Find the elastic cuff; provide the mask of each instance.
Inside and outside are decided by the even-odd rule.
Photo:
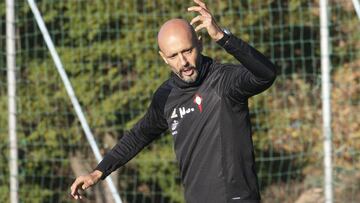
[[[224,36],[220,39],[217,41],[215,42],[217,43],[221,46],[224,47],[226,43],[227,43],[230,38],[230,36],[228,34],[224,33]]]
[[[107,175],[104,170],[100,167],[99,168],[99,164],[94,170],[97,170],[102,172],[102,177],[101,175],[100,179],[103,180],[107,177]]]
[[[113,169],[117,162],[117,160],[112,156],[108,154],[104,156],[103,160],[99,163],[95,169],[101,171],[103,173],[101,177],[102,180],[104,180],[109,174],[113,172],[114,169]]]

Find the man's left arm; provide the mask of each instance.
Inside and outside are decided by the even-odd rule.
[[[243,66],[239,65],[239,69],[233,75],[233,77],[238,77],[232,80],[233,86],[242,96],[249,97],[259,93],[265,90],[270,87],[273,83],[276,77],[276,69],[274,64],[262,54],[254,48],[247,43],[233,35],[226,35],[216,42],[221,46],[230,54],[236,58]]]
[[[200,0],[193,0],[198,5],[187,8],[189,12],[196,12],[200,14],[191,20],[191,25],[197,24],[195,31],[205,28],[211,38],[224,48],[229,53],[234,56],[237,60],[241,62],[243,66],[239,65],[239,69],[235,73],[231,74],[231,78],[226,82],[231,82],[231,89],[241,96],[246,98],[259,93],[271,86],[276,77],[276,72],[275,65],[262,54],[245,42],[238,38],[232,35],[226,34],[223,31],[217,24],[211,13],[205,4],[205,3]]]

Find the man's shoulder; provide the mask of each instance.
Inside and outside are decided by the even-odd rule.
[[[173,87],[171,84],[170,80],[169,79],[165,81],[156,89],[156,90],[154,94],[154,98],[155,96],[156,98],[166,96],[168,94],[169,94]]]
[[[158,87],[153,96],[153,102],[157,104],[160,107],[164,107],[164,106],[166,103],[168,97],[173,87],[171,84],[170,80],[169,79],[165,81]]]
[[[210,69],[213,74],[215,75],[232,74],[233,74],[238,71],[243,69],[244,68],[242,64],[223,63],[216,61],[215,60]]]

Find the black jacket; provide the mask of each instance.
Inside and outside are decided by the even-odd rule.
[[[190,84],[184,82],[174,74],[158,88],[153,97],[151,104],[143,118],[128,132],[120,140],[98,165],[96,169],[103,172],[102,179],[134,157],[138,152],[165,131],[169,129],[173,137],[176,156],[179,163],[181,177],[185,191],[185,199],[189,203],[260,202],[260,197],[255,165],[248,102],[248,98],[265,90],[271,86],[276,77],[275,66],[260,53],[243,41],[235,36],[226,36],[218,42],[225,50],[239,60],[242,64],[222,64],[215,62],[210,58],[203,56],[202,62],[199,68],[199,76],[195,82]]]

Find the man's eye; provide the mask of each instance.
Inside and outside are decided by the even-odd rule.
[[[192,49],[188,49],[190,50],[186,50],[185,53],[189,53],[188,54],[192,52]]]

